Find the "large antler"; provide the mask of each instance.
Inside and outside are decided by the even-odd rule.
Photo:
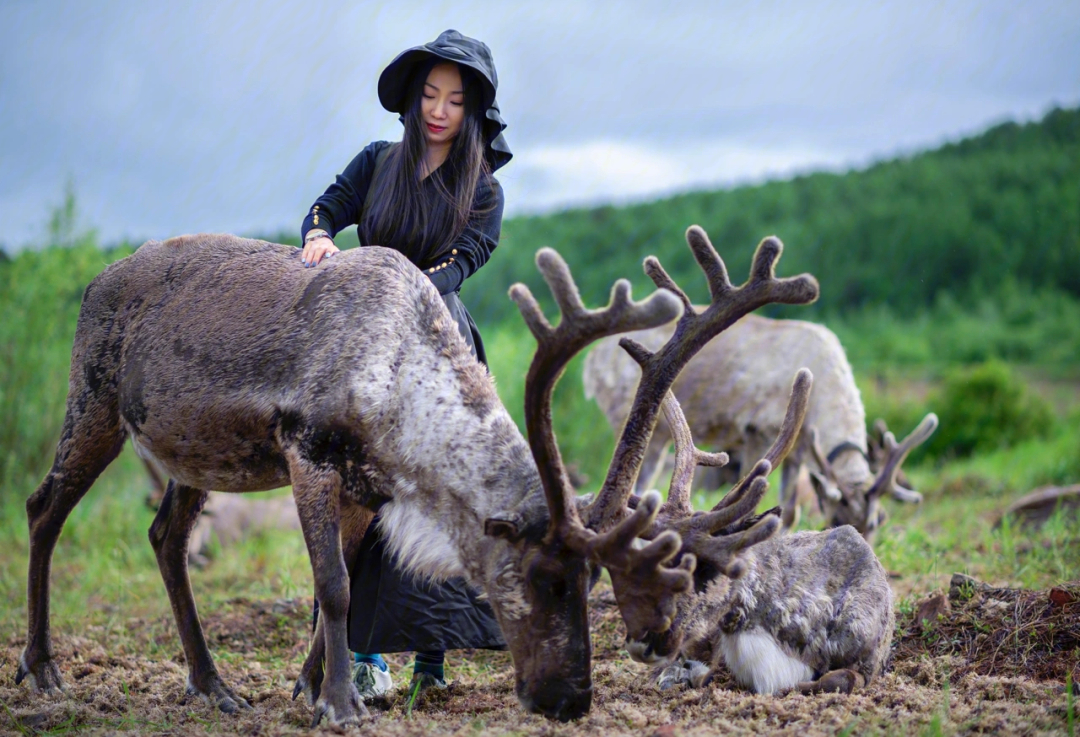
[[[630,633],[667,630],[675,613],[675,595],[690,586],[689,575],[673,576],[676,570],[662,567],[678,553],[672,529],[656,530],[651,516],[657,501],[646,494],[630,519],[621,523],[664,397],[687,362],[710,340],[746,314],[767,303],[806,304],[818,297],[818,284],[810,274],[778,280],[773,273],[783,247],[777,237],[764,238],[755,252],[749,280],[737,289],[730,283],[725,265],[700,227],[691,225],[686,234],[687,243],[707,279],[712,301],[702,313],[696,313],[685,293],[673,281],[654,256],[644,262],[645,272],[658,287],[676,295],[683,305],[682,315],[670,340],[654,354],[635,341],[623,337],[620,344],[642,368],[642,376],[603,487],[586,512],[587,528],[594,530],[626,529],[632,525],[642,536],[655,538],[642,552],[643,558],[655,567],[647,568],[644,562],[632,569],[608,566],[616,599]],[[767,523],[745,533],[745,546],[772,533]],[[690,572],[697,563],[693,553],[683,553],[678,567]],[[715,546],[707,551],[712,555],[720,555]],[[764,494],[756,486],[749,493]]]
[[[539,345],[526,378],[525,407],[527,433],[550,511],[549,542],[559,537],[569,547],[613,569],[644,573],[651,569],[667,586],[682,590],[689,586],[693,563],[692,557],[682,568],[659,571],[660,563],[676,555],[680,542],[675,532],[659,538],[643,550],[633,550],[633,540],[652,523],[660,504],[659,494],[648,497],[628,519],[602,535],[585,528],[579,517],[574,495],[558,449],[551,421],[551,401],[554,387],[566,365],[577,352],[595,340],[608,335],[658,326],[679,317],[683,308],[676,296],[661,289],[640,303],[630,300],[630,282],[620,279],[613,287],[609,306],[599,310],[589,310],[584,307],[567,265],[553,249],[545,248],[538,252],[536,262],[560,309],[562,317],[556,328],[549,323],[528,288],[522,284],[514,284],[509,291]]]
[[[818,285],[811,275],[777,280],[773,270],[783,248],[778,238],[766,238],[757,248],[749,281],[740,288],[732,288],[724,265],[702,229],[693,225],[687,232],[687,242],[706,275],[713,302],[700,316],[693,309],[689,300],[653,257],[646,258],[645,271],[660,289],[643,303],[631,303],[629,283],[617,281],[608,307],[597,311],[585,310],[566,263],[550,248],[538,252],[537,263],[564,316],[557,327],[552,327],[525,285],[514,285],[510,292],[539,344],[526,380],[526,427],[551,514],[548,541],[562,540],[567,546],[607,566],[621,610],[645,620],[655,632],[667,629],[674,615],[674,595],[689,588],[696,558],[691,554],[683,555],[678,568],[663,567],[678,553],[682,541],[674,531],[663,531],[641,550],[634,549],[634,540],[652,526],[661,504],[658,493],[647,494],[629,517],[625,508],[655,422],[660,403],[680,370],[705,343],[745,314],[769,302],[803,304],[817,299]],[[554,384],[573,355],[591,342],[606,335],[655,326],[680,316],[674,335],[656,355],[626,338],[622,344],[643,368],[642,380],[602,491],[588,509],[583,526],[551,427],[551,400]]]
[[[622,519],[663,399],[679,372],[701,347],[744,315],[768,303],[805,304],[816,300],[819,291],[817,281],[809,274],[780,279],[775,277],[774,270],[783,248],[779,238],[765,238],[756,249],[748,282],[737,288],[730,283],[725,265],[700,227],[691,225],[686,234],[688,244],[707,279],[712,302],[701,314],[696,312],[685,294],[673,281],[654,256],[645,260],[645,271],[658,287],[671,291],[683,303],[683,311],[673,335],[661,349],[653,353],[634,341],[624,338],[620,343],[641,366],[642,376],[603,487],[588,511],[588,527],[598,530],[608,529]]]
[[[883,443],[886,459],[872,486],[866,493],[867,499],[872,499],[880,495],[887,490],[893,490],[897,488],[896,477],[901,465],[906,458],[909,452],[922,443],[937,429],[938,419],[935,413],[928,413],[919,424],[901,443],[897,444],[892,432],[887,431],[883,432]],[[921,501],[921,494],[907,490],[914,497],[905,501]]]
[[[809,370],[803,367],[795,375],[785,417],[777,437],[766,454],[725,496],[711,512],[659,520],[655,526],[657,532],[665,529],[677,531],[683,539],[682,551],[694,553],[700,562],[707,563],[718,572],[733,577],[741,575],[741,567],[737,560],[738,554],[745,549],[772,536],[779,527],[779,516],[766,514],[759,518],[752,516],[768,487],[767,478],[772,469],[777,468],[794,446],[806,414],[813,378]],[[674,433],[677,456],[692,457],[702,453],[692,446],[689,427],[680,410],[674,420],[683,426],[678,433]],[[672,488],[671,493],[681,495],[689,493]],[[671,395],[669,401],[676,402]],[[661,515],[668,510],[662,508]]]

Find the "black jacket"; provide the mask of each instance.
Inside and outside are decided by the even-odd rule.
[[[475,199],[475,208],[482,213],[471,218],[461,236],[453,243],[451,255],[431,262],[416,263],[429,277],[440,293],[444,295],[459,290],[464,280],[486,263],[499,240],[504,202],[503,190],[497,180],[493,179],[478,184]],[[344,228],[359,223],[374,171],[377,155],[392,144],[385,141],[378,141],[369,145],[358,154],[313,205],[303,222],[301,231],[302,239],[313,227],[325,230],[333,237]],[[425,186],[433,188],[428,179]]]
[[[396,567],[376,526],[378,516],[366,534],[350,577],[349,643],[352,650],[367,653],[477,648],[500,649],[506,647],[489,604],[480,600],[460,577],[440,584],[426,584],[412,579]],[[478,185],[475,205],[480,214],[474,216],[440,263],[417,263],[438,289],[476,358],[486,365],[486,356],[478,329],[456,294],[465,279],[486,263],[498,243],[504,201],[501,185],[493,178]],[[302,234],[319,227],[333,236],[349,225],[359,224],[379,153],[393,144],[379,140],[361,151],[310,209],[302,225]]]

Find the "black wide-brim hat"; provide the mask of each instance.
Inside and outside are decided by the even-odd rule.
[[[434,57],[445,61],[454,62],[472,69],[480,82],[484,97],[481,108],[484,112],[484,134],[489,161],[493,169],[498,169],[511,159],[512,154],[502,134],[507,125],[501,117],[496,98],[498,79],[490,49],[482,42],[463,35],[455,30],[446,30],[435,41],[406,50],[397,56],[384,70],[380,76],[378,86],[379,99],[384,108],[403,115],[408,105],[407,94],[411,78],[418,66]]]

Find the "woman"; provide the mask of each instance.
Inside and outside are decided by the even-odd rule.
[[[480,334],[457,294],[463,282],[486,262],[499,239],[503,206],[503,190],[491,173],[509,161],[512,155],[501,133],[506,128],[495,100],[497,77],[489,48],[482,43],[449,29],[433,42],[407,50],[394,59],[379,77],[378,92],[383,108],[400,114],[405,129],[401,143],[375,142],[363,149],[313,205],[302,225],[304,266],[313,268],[339,250],[332,239],[343,228],[356,223],[360,244],[395,248],[424,271],[443,298],[478,360],[486,363]],[[505,645],[489,606],[479,602],[461,579],[434,586],[402,577],[384,550],[376,518],[364,540],[352,576],[349,640],[358,663],[354,679],[363,698],[385,694],[393,686],[381,652],[417,651],[411,690],[414,695],[429,687],[444,687],[444,650],[464,648],[501,648]]]

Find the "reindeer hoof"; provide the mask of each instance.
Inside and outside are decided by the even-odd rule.
[[[857,680],[855,674],[849,670],[843,670],[831,673],[822,679],[823,691],[849,694],[853,692],[857,685]]]
[[[222,712],[228,714],[234,714],[242,710],[252,710],[251,705],[242,697],[237,694],[220,680],[220,678],[214,677],[205,689],[201,689],[189,682],[186,692],[187,696],[197,696],[212,704]]]
[[[316,727],[325,716],[328,724],[341,727],[358,727],[362,718],[370,714],[364,705],[355,684],[348,682],[343,699],[331,699],[329,693],[323,695],[316,703],[311,728]]]
[[[32,665],[28,663],[25,652],[20,659],[16,673],[15,684],[21,684],[25,679],[29,679],[28,685],[34,691],[51,695],[62,693],[64,688],[58,667],[52,659],[41,660],[31,659]]]
[[[656,680],[657,687],[661,690],[667,690],[676,686],[689,684],[688,672],[681,661],[672,664],[663,668],[659,673]]]
[[[305,694],[310,705],[315,705],[318,700],[321,693],[324,673],[321,664],[316,667],[303,667],[294,687],[292,698],[294,700],[302,694]]]
[[[661,691],[680,685],[684,685],[694,688],[700,688],[707,684],[711,678],[711,669],[702,662],[691,660],[680,660],[662,669],[657,676],[656,682]]]
[[[712,669],[707,665],[699,661],[691,660],[687,660],[685,664],[686,671],[689,682],[692,688],[702,688],[708,685],[712,678]]]
[[[865,679],[858,673],[851,669],[838,669],[825,674],[817,681],[808,684],[809,688],[800,689],[805,693],[836,693],[849,694],[865,685]]]

